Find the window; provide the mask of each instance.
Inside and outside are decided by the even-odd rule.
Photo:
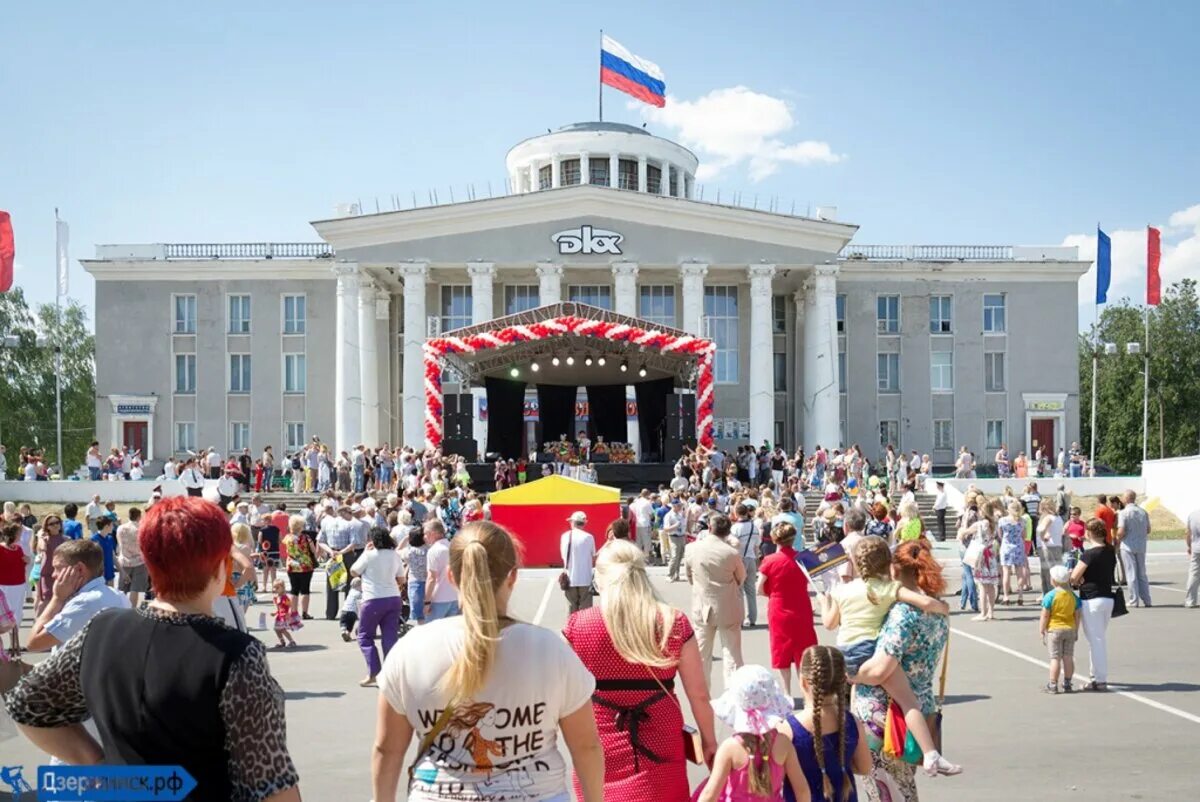
[[[846,352],[840,351],[838,354],[838,375],[840,392],[844,395],[847,391],[846,371],[847,359]]]
[[[787,380],[787,362],[785,353],[773,353],[774,387],[775,392],[786,392],[788,383]]]
[[[1006,295],[1001,294],[984,294],[983,299],[983,317],[985,333],[1004,333],[1006,329]]]
[[[647,192],[650,194],[659,194],[661,191],[661,168],[653,165],[647,165]]]
[[[629,190],[638,190],[638,161],[633,159],[619,159],[619,188]]]
[[[586,304],[608,310],[612,310],[611,287],[607,285],[569,285],[568,299],[572,302]]]
[[[785,295],[772,295],[772,332],[775,334],[782,334],[786,333],[786,315],[787,299]]]
[[[283,333],[291,335],[304,334],[306,330],[306,295],[284,295],[283,300]]]
[[[1001,352],[984,353],[985,392],[1002,392],[1006,390],[1005,375],[1005,353]]]
[[[305,424],[302,422],[285,422],[285,447],[287,451],[295,451],[305,447]]]
[[[952,296],[931,296],[930,301],[930,332],[935,334],[952,332]]]
[[[194,394],[196,390],[196,354],[176,354],[175,359],[175,392],[179,394]]]
[[[600,156],[590,158],[589,163],[589,179],[591,184],[599,186],[609,186],[609,171],[610,163],[607,157]]]
[[[886,450],[887,446],[891,445],[895,448],[900,449],[899,436],[899,422],[895,420],[884,420],[879,423],[880,441],[880,446],[881,450]]]
[[[899,392],[899,353],[882,353],[877,355],[877,367],[878,391],[882,393],[892,393]]]
[[[250,447],[250,426],[249,422],[231,422],[230,445],[232,451],[240,451]]]
[[[552,166],[548,164],[539,168],[538,175],[538,190],[545,190],[551,188],[552,182]]]
[[[251,356],[247,354],[230,354],[229,359],[229,374],[230,378],[229,389],[230,393],[249,393],[251,388]]]
[[[442,285],[441,290],[441,331],[445,332],[471,325],[472,321],[472,294],[470,285]]]
[[[284,393],[304,393],[306,389],[306,354],[284,354]]]
[[[899,334],[899,295],[879,295],[877,299],[877,332],[883,334]]]
[[[195,295],[175,295],[174,300],[174,321],[173,332],[177,334],[194,334],[196,330],[196,304],[197,300]]]
[[[933,446],[936,451],[950,451],[954,449],[954,422],[949,420],[935,420],[933,423]]]
[[[676,327],[676,321],[675,287],[670,285],[644,285],[639,288],[639,317],[662,326]]]
[[[580,159],[577,158],[573,159],[565,159],[560,162],[560,186],[577,185],[581,182],[581,178]]]
[[[846,327],[846,294],[838,294],[836,297],[836,311],[837,333],[841,334],[845,333]]]
[[[196,449],[195,422],[175,422],[174,450],[177,452],[194,452]]]
[[[931,391],[936,392],[953,392],[953,352],[947,351],[936,351],[931,353]]]
[[[250,332],[250,295],[229,295],[229,334],[242,334]]]
[[[708,326],[707,336],[715,342],[714,378],[718,382],[734,383],[738,381],[738,359],[739,355],[738,328],[738,286],[705,286],[704,291],[704,312]]]
[[[505,314],[515,314],[535,308],[539,305],[539,285],[506,285],[505,290]]]
[[[986,420],[986,448],[991,449],[998,449],[1005,441],[1005,424],[1004,420],[998,419]]]

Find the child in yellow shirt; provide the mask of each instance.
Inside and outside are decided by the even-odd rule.
[[[1073,693],[1072,682],[1074,670],[1074,650],[1080,624],[1079,610],[1082,601],[1069,587],[1069,570],[1064,565],[1054,565],[1049,572],[1054,588],[1043,597],[1040,621],[1040,632],[1043,642],[1048,647],[1050,658],[1049,680],[1042,692],[1057,695],[1060,669],[1063,677],[1062,688],[1063,693]]]

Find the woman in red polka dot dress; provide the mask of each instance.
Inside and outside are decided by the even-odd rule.
[[[682,802],[690,798],[682,734],[683,717],[675,691],[676,676],[681,682],[702,740],[705,761],[711,767],[716,748],[712,709],[693,629],[686,616],[658,600],[647,576],[643,552],[629,541],[613,540],[597,554],[596,581],[600,594],[599,605],[571,615],[563,634],[597,681],[592,703],[605,756],[604,799],[608,802]],[[577,778],[574,787],[578,799],[580,790]]]

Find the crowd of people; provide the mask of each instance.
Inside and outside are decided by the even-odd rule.
[[[570,615],[560,635],[509,616],[521,548],[511,532],[491,522],[486,494],[472,490],[462,461],[433,452],[359,448],[328,463],[329,450],[316,438],[292,461],[224,459],[209,451],[174,467],[190,495],[151,499],[122,518],[98,497],[37,521],[27,509],[6,505],[0,536],[0,623],[11,621],[6,657],[53,649],[5,698],[8,715],[34,744],[62,761],[183,764],[213,799],[299,799],[299,778],[288,754],[282,695],[247,619],[259,604],[258,629],[281,650],[293,648],[309,621],[314,575],[325,581],[325,615],[362,653],[365,686],[381,689],[371,778],[376,799],[392,799],[403,783],[414,800],[484,799],[509,792],[544,800],[722,799],[917,800],[917,774],[948,776],[963,770],[940,754],[939,714],[949,634],[945,576],[930,544],[951,524],[963,565],[960,604],[986,621],[1033,590],[1029,557],[1038,554],[1042,577],[1039,630],[1052,659],[1046,693],[1108,689],[1106,628],[1123,607],[1151,604],[1145,557],[1151,522],[1132,494],[1102,502],[1087,520],[1063,487],[1043,498],[1034,484],[992,499],[969,489],[958,522],[948,522],[943,502],[937,531],[928,531],[913,497],[928,461],[892,452],[872,466],[859,449],[788,455],[778,448],[688,452],[664,486],[637,494],[611,522],[570,514],[560,541],[561,586]],[[152,662],[149,711],[186,697],[190,716],[164,716],[149,728],[122,703]],[[299,511],[265,503],[259,491],[271,486],[269,467],[314,493]],[[759,598],[764,598],[770,667],[745,662],[741,632],[759,626]],[[689,610],[668,606],[649,578],[654,563],[691,588]],[[801,555],[835,544],[848,558],[811,581]],[[1075,686],[1074,645],[1081,629],[1090,653],[1090,679]],[[17,640],[31,579],[34,618],[24,647]],[[711,670],[719,642],[724,680],[720,697],[711,695]],[[699,789],[689,783],[688,761],[707,765],[709,777]],[[892,716],[903,720],[912,744],[888,741]],[[836,631],[834,646],[818,645],[817,625]],[[1187,549],[1200,554],[1200,513]],[[405,774],[404,756],[415,740],[418,757]],[[1189,577],[1188,604],[1194,605],[1200,577]],[[685,726],[680,690],[696,727]],[[183,475],[201,474],[195,493]],[[718,740],[717,719],[733,734]],[[574,767],[569,777],[559,738]]]

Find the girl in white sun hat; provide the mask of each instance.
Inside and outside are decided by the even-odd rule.
[[[792,701],[783,694],[771,672],[762,666],[746,665],[734,672],[727,690],[712,704],[714,714],[733,729],[733,735],[723,742],[716,753],[711,777],[696,793],[697,802],[766,802],[783,799],[783,782],[785,774],[797,801],[806,802],[810,799],[808,786],[789,738],[778,730],[792,710]]]

